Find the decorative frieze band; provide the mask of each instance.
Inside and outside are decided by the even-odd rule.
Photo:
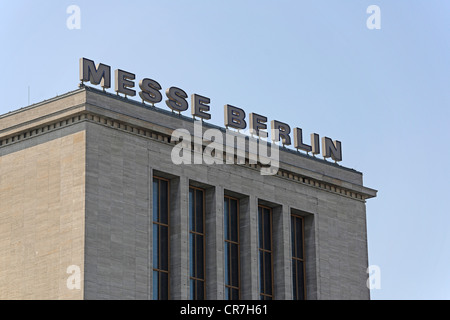
[[[171,136],[163,133],[151,130],[147,128],[140,127],[121,121],[89,112],[84,112],[76,115],[50,123],[22,131],[13,135],[0,138],[0,148],[56,130],[85,121],[98,124],[143,137],[164,143],[174,145],[178,141],[171,141]],[[280,168],[275,176],[323,190],[360,201],[364,201],[369,197],[362,193],[322,181]],[[262,167],[260,163],[250,163],[249,158],[245,158],[245,164],[235,164],[258,170]],[[226,161],[226,154],[224,151],[223,158]]]

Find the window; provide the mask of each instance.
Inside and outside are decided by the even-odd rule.
[[[190,298],[193,300],[203,300],[205,297],[205,256],[204,252],[205,248],[205,191],[202,189],[191,187],[189,189],[189,245],[190,277]]]
[[[154,177],[153,180],[153,300],[169,300],[169,181],[165,179]]]
[[[224,247],[225,269],[225,300],[240,300],[240,262],[239,231],[239,203],[237,199],[226,196],[224,198],[224,236],[225,242]]]
[[[258,223],[259,245],[259,274],[260,300],[273,300],[273,269],[272,246],[272,209],[264,206],[258,206]]]
[[[292,257],[292,270],[293,292],[293,300],[304,300],[306,296],[305,293],[305,272],[304,249],[304,243],[303,239],[304,229],[304,221],[302,217],[297,215],[291,215],[291,235]]]

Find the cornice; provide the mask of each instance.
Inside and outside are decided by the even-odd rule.
[[[171,140],[171,135],[158,131],[124,121],[105,116],[92,111],[85,110],[79,111],[79,108],[71,108],[75,113],[70,115],[66,115],[62,118],[19,131],[11,135],[0,137],[0,149],[30,139],[70,126],[83,122],[88,122],[103,126],[108,128],[137,136],[173,147],[177,142]],[[281,165],[274,177],[297,183],[358,201],[363,201],[376,196],[376,190],[346,182],[346,187],[296,172],[293,170],[287,170]],[[245,167],[251,170],[260,171],[262,166],[260,163],[254,164],[249,162],[248,153],[244,164],[233,164],[235,165]],[[226,160],[226,154],[224,151],[223,156],[224,163]],[[193,152],[200,152],[200,150],[196,150],[192,148]],[[28,126],[33,122],[30,120]]]

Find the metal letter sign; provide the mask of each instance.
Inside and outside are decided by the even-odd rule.
[[[100,63],[95,65],[94,61],[84,58],[80,58],[80,82],[89,82],[94,85],[100,85],[104,90],[111,87],[111,67]],[[143,104],[148,103],[153,104],[162,102],[161,86],[157,81],[147,78],[145,78],[138,82],[140,90],[139,95],[142,100]],[[239,130],[247,129],[246,114],[243,109],[227,104],[224,107],[224,123],[226,128],[233,128]],[[135,96],[135,74],[118,69],[115,72],[115,93],[127,96]],[[185,111],[189,108],[189,104],[187,100],[188,96],[184,90],[176,87],[169,87],[165,93],[168,99],[164,102],[171,110],[180,113]],[[320,138],[318,134],[314,133],[311,134],[311,146],[303,143],[302,128],[294,128],[293,133],[293,147],[314,155],[320,154]],[[210,110],[210,99],[204,96],[196,94],[192,94],[191,99],[191,114],[194,118],[198,117],[204,120],[210,120],[212,116],[208,113]],[[274,143],[281,142],[282,146],[287,146],[291,145],[291,128],[288,124],[275,120],[271,120],[271,139]],[[327,137],[322,137],[322,156],[325,158],[330,158],[337,162],[342,161],[342,147],[341,142]],[[254,113],[249,113],[250,133],[256,135],[260,138],[267,138],[267,117]]]
[[[100,84],[104,90],[111,87],[111,67],[103,64],[98,64],[96,67],[92,60],[81,58],[80,61],[80,81],[85,82],[83,81],[90,82],[95,85]]]

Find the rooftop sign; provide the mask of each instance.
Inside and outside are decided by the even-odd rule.
[[[321,148],[323,158],[332,158],[335,162],[342,161],[342,149],[341,142],[327,137],[322,137],[320,147],[320,139],[318,134],[314,133],[310,135],[310,145],[303,142],[303,134],[301,128],[296,127],[292,130],[288,124],[275,120],[270,121],[271,133],[271,139],[273,143],[281,142],[283,146],[292,146],[298,150],[301,150],[314,155],[320,154]],[[246,113],[243,109],[227,104],[224,107],[224,124],[227,129],[230,128],[241,130],[247,129],[247,120],[250,133],[255,135],[260,138],[267,138],[268,121],[267,117],[255,113],[251,113],[246,118]],[[89,82],[94,85],[99,85],[105,90],[111,88],[111,67],[107,65],[100,63],[96,65],[94,61],[84,58],[80,58],[80,82]],[[139,81],[139,95],[143,103],[148,103],[153,105],[161,102],[163,98],[161,85],[155,80],[149,78],[145,78]],[[117,94],[122,94],[126,96],[136,96],[135,83],[136,76],[132,73],[119,69],[114,71],[114,89]],[[167,98],[165,102],[168,108],[179,113],[189,110],[188,94],[180,88],[176,87],[170,87],[164,92]],[[193,93],[190,100],[191,108],[191,114],[194,118],[197,117],[203,120],[210,120],[211,116],[209,113],[211,100],[207,97]]]

